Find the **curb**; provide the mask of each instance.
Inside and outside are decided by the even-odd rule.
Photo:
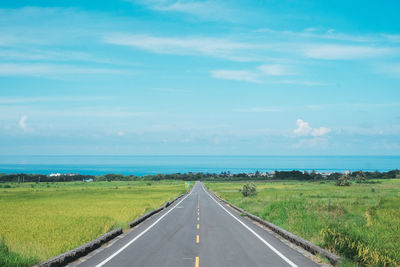
[[[272,223],[262,219],[252,214],[247,212],[240,208],[223,199],[207,189],[211,194],[221,201],[226,204],[233,209],[245,215],[252,220],[257,222],[267,227],[284,238],[297,245],[303,248],[311,253],[315,255],[319,254],[327,258],[333,266],[338,266],[341,261],[341,257],[326,250],[292,233],[291,233]]]
[[[66,252],[45,261],[35,266],[42,267],[57,267],[64,266],[86,255],[118,236],[123,233],[122,227],[111,231],[85,244]],[[179,196],[173,200],[169,202],[167,202],[162,206],[155,210],[151,211],[129,223],[130,228],[134,227],[141,223],[153,215],[165,209],[182,197],[190,192],[190,191]]]

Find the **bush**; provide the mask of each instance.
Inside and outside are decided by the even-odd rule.
[[[242,189],[239,190],[242,194],[244,197],[250,196],[254,196],[257,195],[256,186],[254,183],[246,183],[248,184],[244,184]]]
[[[347,174],[342,175],[336,182],[335,185],[338,186],[350,186],[349,177]]]

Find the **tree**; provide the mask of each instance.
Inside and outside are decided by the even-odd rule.
[[[361,183],[365,181],[366,179],[366,178],[365,174],[361,171],[359,171],[356,176],[356,181],[359,183]]]
[[[349,177],[349,175],[347,174],[343,174],[343,176],[342,174],[338,180],[337,179],[336,185],[339,186],[350,186]]]
[[[256,186],[254,183],[246,183],[248,184],[244,184],[242,189],[239,189],[239,190],[242,194],[245,197],[249,196],[253,196],[257,195]]]

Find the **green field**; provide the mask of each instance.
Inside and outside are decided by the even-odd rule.
[[[280,182],[256,182],[258,194],[252,197],[244,197],[238,191],[245,183],[235,182],[224,182],[206,183],[207,187],[225,199],[249,212],[254,214],[319,245],[345,257],[342,266],[400,266],[400,179],[392,180],[379,180],[377,184],[353,184],[347,187],[340,187],[328,182],[300,182],[296,181]]]
[[[81,182],[59,183],[48,183],[2,184],[0,190],[0,234],[3,238],[0,242],[0,266],[9,265],[15,266],[31,265],[62,253],[94,239],[112,229],[119,227],[128,228],[128,223],[148,211],[157,208],[167,201],[171,200],[186,191],[184,181],[143,182],[135,181],[133,182],[97,182],[85,183]]]

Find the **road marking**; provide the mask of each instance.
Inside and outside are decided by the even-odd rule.
[[[197,235],[196,238],[196,243],[199,243],[199,235]]]
[[[200,219],[198,216],[197,220],[199,221]]]
[[[253,230],[244,223],[241,221],[231,213],[224,207],[214,198],[206,191],[203,185],[202,184],[202,189],[208,194],[210,198],[214,200],[218,205],[230,215],[237,221],[241,224],[254,235],[267,246],[274,252],[291,266],[294,267],[298,267],[298,266],[287,258],[270,244],[266,241],[259,235]]]
[[[200,215],[199,211],[198,213],[198,217]]]
[[[194,187],[193,187],[191,192],[187,195],[176,205],[168,211],[163,215],[147,228],[134,238],[125,245],[120,249],[113,254],[97,265],[96,266],[96,267],[100,267],[107,263],[109,261],[116,256],[134,242],[149,230],[167,215],[173,210],[193,192]]]
[[[199,224],[197,224],[197,229],[199,229]]]
[[[199,267],[199,257],[196,257],[195,260],[195,267]]]

